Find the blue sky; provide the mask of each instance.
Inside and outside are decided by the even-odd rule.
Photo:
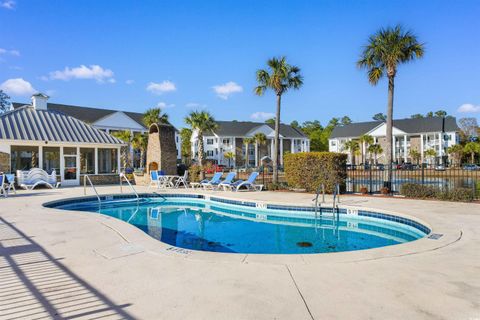
[[[395,118],[442,109],[458,117],[480,115],[480,1],[279,1],[274,5],[269,1],[48,1],[0,0],[0,87],[9,91],[13,101],[27,102],[32,91],[49,93],[52,102],[141,112],[158,105],[163,106],[175,125],[182,126],[185,115],[193,109],[207,109],[219,120],[243,120],[262,119],[275,111],[275,101],[272,93],[259,98],[253,94],[256,69],[264,67],[267,58],[285,55],[290,63],[300,67],[304,76],[304,85],[301,90],[288,92],[283,99],[282,122],[318,120],[325,124],[331,117],[348,115],[355,121],[369,120],[373,114],[385,111],[387,90],[385,80],[375,87],[369,85],[365,72],[357,69],[355,63],[368,36],[383,26],[401,24],[414,31],[426,46],[425,58],[400,67],[396,81]]]

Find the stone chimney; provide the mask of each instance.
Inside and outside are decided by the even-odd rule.
[[[42,93],[39,93],[32,95],[31,99],[33,108],[37,110],[47,110],[47,101],[49,98],[48,96]]]

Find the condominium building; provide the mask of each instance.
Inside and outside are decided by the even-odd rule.
[[[260,165],[262,161],[271,160],[274,152],[274,125],[265,123],[234,121],[217,121],[218,127],[214,132],[205,132],[203,138],[205,155],[205,159],[209,160],[216,164],[231,166],[248,166],[252,167]],[[292,153],[307,152],[310,150],[310,142],[307,136],[301,131],[289,125],[281,124],[280,128],[279,163],[283,166],[283,155],[288,152]],[[247,146],[244,142],[246,138],[250,138],[261,132],[266,138],[265,144],[251,143]],[[192,153],[197,160],[198,155],[198,134],[194,131],[191,138],[192,146]],[[233,153],[233,159],[228,159],[228,153]]]
[[[432,117],[413,119],[401,119],[393,121],[393,162],[400,163],[412,162],[411,151],[415,150],[420,153],[422,162],[428,161],[425,155],[426,151],[431,149],[435,151],[436,155],[432,160],[438,164],[445,164],[449,162],[447,148],[453,145],[459,143],[459,130],[455,118],[450,116],[445,118],[441,117]],[[329,141],[329,151],[349,153],[348,163],[360,163],[361,158],[351,159],[351,153],[345,146],[346,142],[352,140],[359,140],[360,136],[365,135],[369,135],[373,137],[375,144],[379,144],[385,151],[386,141],[386,123],[382,121],[372,121],[368,122],[360,122],[336,127],[332,132]],[[384,153],[377,155],[377,159],[373,159],[374,162],[385,163],[386,158]],[[367,147],[364,143],[360,143],[360,151],[367,155]],[[370,155],[366,158],[370,159]]]

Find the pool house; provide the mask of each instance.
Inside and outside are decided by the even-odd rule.
[[[17,173],[17,170],[27,171],[33,168],[40,168],[50,173],[55,170],[58,180],[63,186],[74,185],[79,185],[83,175],[88,174],[94,182],[103,183],[110,183],[118,181],[121,147],[125,145],[121,140],[78,119],[64,113],[47,109],[47,102],[48,96],[40,93],[32,96],[32,104],[17,108],[12,111],[0,115],[0,171],[8,173]]]

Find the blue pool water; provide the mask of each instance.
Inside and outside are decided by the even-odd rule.
[[[94,212],[113,217],[127,222],[142,230],[154,238],[170,245],[187,249],[206,251],[238,253],[298,254],[336,252],[368,249],[404,243],[424,237],[429,232],[427,228],[407,219],[398,219],[393,216],[387,218],[376,218],[377,214],[364,212],[360,216],[357,211],[348,213],[343,209],[340,214],[333,215],[327,208],[316,218],[312,211],[295,210],[291,208],[261,209],[247,205],[241,205],[201,199],[174,197],[170,198],[154,197],[137,200],[128,199],[105,201],[100,206],[96,200],[68,202],[64,201],[48,206],[68,210],[76,210]]]

